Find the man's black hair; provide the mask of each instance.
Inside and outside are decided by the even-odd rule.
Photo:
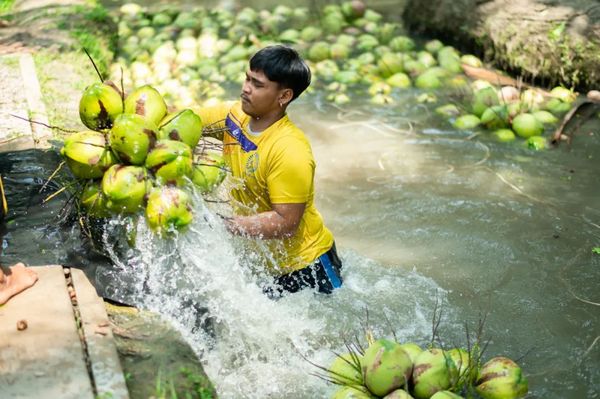
[[[250,60],[250,70],[255,71],[261,71],[270,80],[276,82],[280,85],[293,91],[293,95],[292,100],[296,99],[310,84],[311,80],[311,73],[309,68],[297,51],[290,47],[282,45],[272,45],[259,50]]]

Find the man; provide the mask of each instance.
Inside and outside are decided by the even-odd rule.
[[[286,113],[287,106],[300,95],[310,84],[311,74],[307,65],[293,48],[279,45],[263,48],[251,58],[241,94],[241,101],[203,109],[199,113],[205,126],[215,124],[225,127],[225,133],[219,137],[223,142],[225,160],[231,169],[233,180],[238,183],[231,191],[236,217],[224,219],[227,229],[234,234],[266,240],[275,261],[271,271],[275,276],[274,286],[264,288],[269,295],[278,296],[286,292],[295,292],[309,286],[323,293],[330,293],[342,284],[340,273],[342,265],[337,255],[332,233],[325,227],[321,216],[314,205],[314,182],[315,162],[309,142],[302,131],[293,124]]]
[[[19,262],[9,268],[10,272],[8,275],[4,273],[0,266],[0,305],[4,304],[13,296],[34,285],[38,278],[37,273],[30,268],[27,268],[23,263]]]
[[[26,268],[24,264],[20,262],[9,268],[10,273],[5,274],[0,265],[0,305],[4,304],[13,296],[32,286],[37,281],[38,277],[36,272],[29,268]],[[0,222],[1,224],[8,212],[8,208],[3,186],[2,175],[0,175]],[[2,237],[0,234],[0,242],[2,241]]]

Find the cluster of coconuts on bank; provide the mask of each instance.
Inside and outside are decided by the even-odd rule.
[[[272,10],[256,10],[247,6],[234,12],[220,8],[183,10],[167,7],[153,12],[131,2],[121,7],[118,25],[119,53],[111,71],[111,79],[119,81],[122,67],[126,84],[136,86],[150,83],[171,99],[178,108],[191,107],[223,98],[226,94],[223,83],[243,83],[248,60],[260,48],[275,43],[287,43],[296,49],[306,58],[313,73],[312,90],[321,93],[330,101],[340,105],[350,102],[352,97],[368,95],[373,104],[396,104],[395,93],[412,86],[426,91],[466,86],[470,80],[463,73],[463,63],[477,68],[483,65],[474,55],[462,55],[455,49],[437,40],[428,41],[422,46],[403,33],[403,26],[398,22],[385,20],[384,16],[358,0],[328,4],[317,10],[279,5]]]
[[[202,193],[211,192],[225,177],[223,157],[216,151],[193,152],[202,137],[203,124],[199,116],[189,109],[167,114],[167,105],[159,92],[151,86],[138,87],[126,96],[112,83],[94,83],[86,88],[80,100],[79,109],[81,121],[89,130],[72,134],[66,138],[60,151],[73,175],[80,181],[79,203],[89,217],[104,218],[119,214],[135,214],[144,210],[148,225],[152,230],[162,233],[181,228],[189,224],[193,218],[193,211],[191,190],[196,189]]]
[[[546,148],[547,140],[543,135],[554,127],[561,117],[572,108],[576,95],[573,91],[560,86],[554,88],[548,93],[531,88],[521,91],[513,86],[505,86],[497,88],[486,81],[476,80],[470,84],[470,91],[465,102],[461,104],[447,104],[436,108],[436,113],[449,118],[454,127],[463,130],[483,129],[491,132],[495,139],[504,142],[512,142],[518,137],[523,138],[528,148],[539,150]]]
[[[374,341],[361,353],[354,351],[337,356],[327,370],[328,379],[341,387],[333,394],[332,399],[459,399],[463,397],[489,399],[514,399],[524,397],[528,391],[528,383],[519,366],[507,357],[495,357],[480,366],[480,358],[476,347],[470,351],[460,348],[444,350],[438,348],[424,349],[414,343],[400,343],[386,339],[379,339]]]

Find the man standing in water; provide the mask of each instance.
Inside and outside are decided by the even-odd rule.
[[[275,261],[271,271],[275,277],[274,285],[264,288],[268,295],[275,296],[309,287],[324,293],[330,293],[342,284],[340,273],[342,265],[337,255],[333,235],[325,226],[321,216],[314,204],[314,184],[315,162],[310,145],[305,135],[289,118],[286,112],[287,106],[309,86],[311,79],[310,69],[294,49],[281,45],[274,45],[262,49],[251,58],[239,101],[209,108],[201,109],[199,113],[205,126],[221,123],[225,130],[221,137],[224,145],[224,158],[231,170],[234,180],[240,183],[230,191],[234,202],[235,217],[225,219],[226,228],[233,234],[266,240]]]

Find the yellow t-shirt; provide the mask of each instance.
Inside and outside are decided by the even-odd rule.
[[[240,101],[202,109],[198,112],[204,125],[226,126],[227,129],[223,136],[224,158],[231,169],[234,179],[241,183],[233,187],[230,194],[238,204],[233,206],[237,214],[248,215],[272,210],[271,204],[288,203],[306,203],[305,210],[297,230],[293,236],[278,240],[266,240],[277,265],[274,274],[285,274],[307,266],[328,250],[333,245],[333,235],[324,225],[322,217],[314,205],[314,182],[315,162],[309,142],[302,131],[292,123],[286,115],[256,136],[250,134],[248,128],[250,117],[242,111]]]

